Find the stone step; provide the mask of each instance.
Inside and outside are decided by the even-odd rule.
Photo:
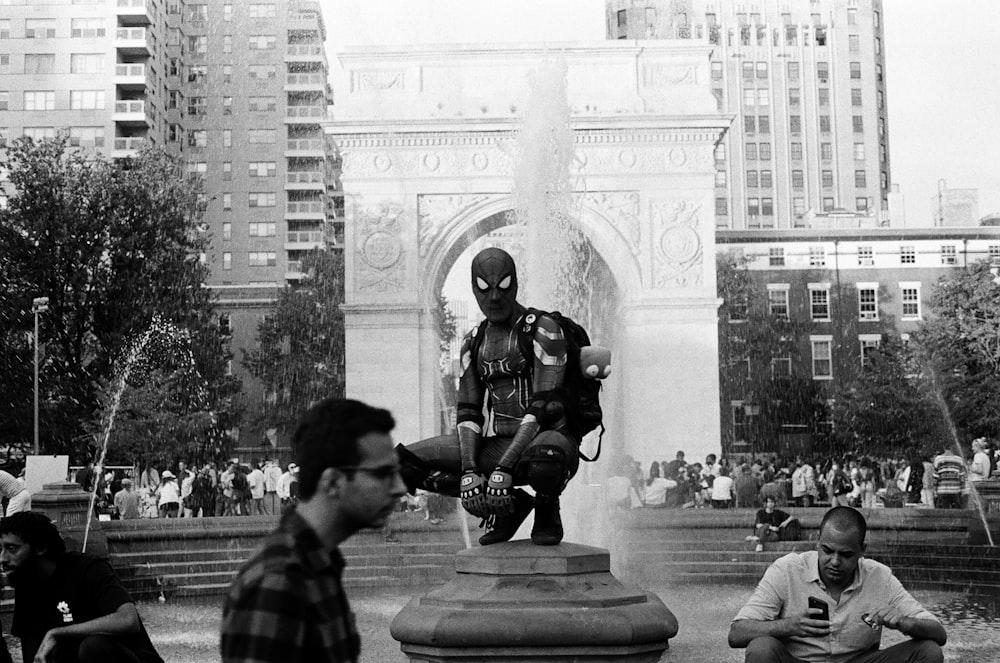
[[[689,560],[724,561],[728,559],[744,559],[762,555],[775,559],[790,552],[800,552],[814,549],[814,544],[810,542],[783,542],[767,544],[765,551],[758,553],[752,550],[753,544],[743,541],[740,545],[714,549],[648,549],[631,550],[624,555],[630,559],[657,561]],[[924,566],[940,568],[1000,569],[995,556],[987,554],[940,554],[935,551],[911,551],[905,548],[891,550],[872,548],[866,551],[866,556],[891,566]]]

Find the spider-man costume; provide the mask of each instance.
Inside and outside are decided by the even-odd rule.
[[[559,496],[579,466],[578,441],[567,431],[560,394],[567,363],[567,345],[559,325],[547,315],[529,312],[517,300],[517,271],[512,257],[502,249],[489,248],[477,254],[472,263],[472,287],[487,324],[466,334],[462,347],[457,412],[457,434],[434,437],[406,447],[398,445],[404,479],[412,492],[419,488],[461,498],[464,509],[485,520],[489,530],[479,539],[482,546],[509,540],[534,507],[535,515],[531,538],[537,545],[554,545],[562,541],[563,531],[559,510]],[[531,358],[522,354],[519,333],[533,329]],[[529,485],[536,491],[534,498],[516,486]],[[490,415],[489,423],[484,415],[484,402]]]

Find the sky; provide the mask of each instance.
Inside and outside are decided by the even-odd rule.
[[[892,179],[905,197],[906,226],[930,226],[932,218],[931,200],[942,178],[950,188],[979,188],[980,216],[1000,211],[1000,53],[996,43],[1000,28],[1000,0],[883,0],[889,138]],[[351,0],[322,0],[332,69],[336,69],[335,53],[346,45],[575,41],[604,39],[604,0]],[[338,79],[334,73],[335,100]]]

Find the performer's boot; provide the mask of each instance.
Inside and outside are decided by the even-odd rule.
[[[429,469],[421,458],[411,452],[403,444],[399,444],[395,447],[400,464],[400,474],[410,494],[415,494],[418,489],[451,496],[458,496],[460,484],[460,478],[457,474]]]
[[[485,546],[510,540],[514,536],[521,525],[533,508],[533,501],[530,495],[521,489],[514,489],[513,493],[515,501],[515,510],[513,514],[505,516],[493,516],[488,521],[488,531],[478,539],[481,546]]]
[[[535,497],[535,512],[534,523],[531,535],[532,542],[537,545],[555,545],[561,543],[564,533],[560,515],[559,499],[558,495],[550,495],[539,493]]]

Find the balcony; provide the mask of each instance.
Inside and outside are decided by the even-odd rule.
[[[285,190],[325,190],[326,185],[324,173],[320,171],[292,171],[286,173]]]
[[[325,158],[326,154],[325,143],[323,138],[303,138],[301,139],[289,139],[286,143],[286,148],[284,156],[288,158],[300,157]]]
[[[303,123],[316,124],[326,118],[326,106],[304,105],[302,106],[290,106],[286,107],[285,123]]]
[[[286,62],[307,62],[314,63],[319,62],[326,63],[326,56],[322,44],[288,44],[284,58]]]
[[[116,64],[115,69],[115,84],[120,87],[125,88],[144,89],[146,84],[145,65],[141,64]]]
[[[119,100],[115,102],[112,118],[113,122],[133,125],[148,125],[147,121],[144,100]]]
[[[116,15],[121,25],[147,25],[151,24],[150,11],[149,5],[153,0],[116,0]]]
[[[306,277],[308,275],[303,271],[302,260],[287,260],[286,267],[285,280],[300,280]]]
[[[144,137],[116,137],[114,140],[114,145],[112,153],[112,158],[118,158],[135,157],[138,151],[147,145],[147,139]]]
[[[291,220],[326,220],[325,205],[323,201],[289,201],[286,206],[285,218]]]
[[[321,230],[313,230],[309,231],[288,231],[284,247],[288,251],[306,251],[318,248],[323,248],[324,244],[324,232]]]
[[[318,91],[325,92],[327,87],[326,75],[321,72],[314,72],[310,73],[288,73],[284,88],[285,91]]]
[[[147,28],[134,27],[132,28],[118,28],[116,31],[116,38],[115,47],[121,53],[132,55],[150,55],[150,51],[147,39]]]

